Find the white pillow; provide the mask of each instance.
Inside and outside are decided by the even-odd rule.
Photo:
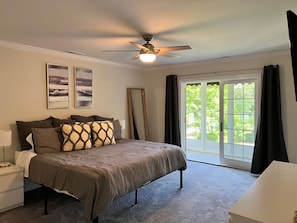
[[[33,136],[31,132],[26,138],[26,141],[31,145],[31,149],[30,150],[26,150],[29,151],[34,152],[34,149]]]

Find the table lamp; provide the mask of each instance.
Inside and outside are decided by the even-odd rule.
[[[11,140],[12,136],[11,138],[12,132],[10,131],[6,131],[0,130],[0,146],[2,146],[3,158],[3,162],[0,162],[0,167],[6,167],[10,165],[10,163],[5,161],[5,146],[10,146],[11,144]]]

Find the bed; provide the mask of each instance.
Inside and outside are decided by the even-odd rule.
[[[53,121],[51,118],[51,127],[37,127],[36,122],[34,126],[29,127],[23,137],[29,133],[25,141],[31,146],[18,155],[16,164],[25,168],[25,176],[32,181],[47,188],[54,189],[60,192],[66,193],[76,198],[84,204],[84,209],[86,222],[96,222],[101,211],[107,208],[109,204],[118,198],[130,192],[135,191],[142,186],[150,182],[177,170],[180,170],[180,187],[182,187],[182,173],[186,168],[186,162],[185,155],[181,148],[177,146],[164,143],[159,143],[147,141],[122,139],[117,128],[117,122],[113,120],[91,120],[91,122],[60,123],[58,127],[53,125]],[[22,129],[24,122],[17,122],[18,130]],[[22,137],[19,130],[19,134],[20,142]],[[30,134],[32,139],[30,144],[30,138]]]

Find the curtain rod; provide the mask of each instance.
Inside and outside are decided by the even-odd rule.
[[[261,68],[254,68],[242,69],[226,70],[219,71],[203,72],[198,73],[186,74],[181,74],[177,75],[178,77],[191,76],[195,75],[210,74],[222,73],[231,72],[246,71],[252,70],[256,70],[263,69],[263,67],[259,67]]]

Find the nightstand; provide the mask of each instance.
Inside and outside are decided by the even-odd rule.
[[[14,165],[10,165],[12,166],[0,168],[0,213],[5,211],[19,206],[23,206],[24,202],[24,196],[23,169]]]

